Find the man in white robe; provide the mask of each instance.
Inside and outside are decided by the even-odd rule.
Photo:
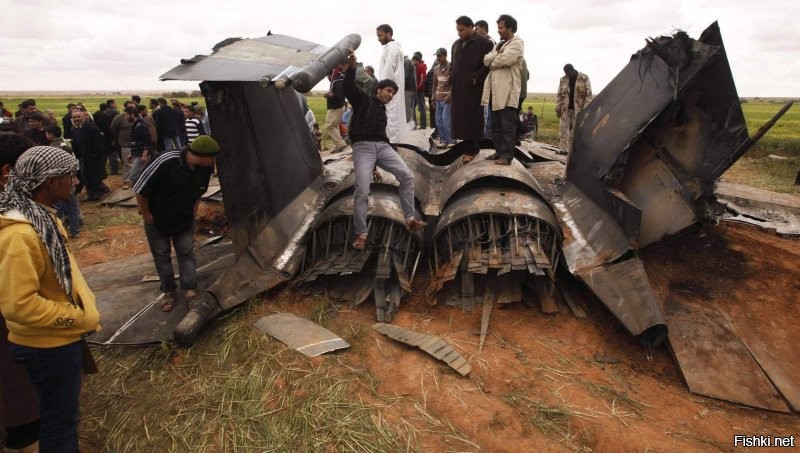
[[[393,40],[393,28],[387,24],[381,24],[376,29],[377,37],[383,47],[378,74],[378,80],[390,79],[398,85],[398,93],[403,93],[405,76],[404,67],[404,56],[400,44]],[[396,96],[386,105],[387,119],[386,133],[391,143],[397,143],[399,139],[408,128],[406,121],[405,104],[404,96]]]

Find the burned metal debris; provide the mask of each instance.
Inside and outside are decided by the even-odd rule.
[[[714,22],[696,41],[683,33],[652,39],[578,116],[573,145],[567,159],[550,146],[531,142],[519,147],[512,166],[496,166],[482,159],[493,148],[490,141],[481,142],[482,153],[473,163],[462,165],[460,146],[438,154],[425,131],[410,131],[394,145],[415,176],[416,209],[429,225],[423,233],[406,232],[393,179],[387,175],[371,186],[368,247],[363,251],[352,250],[352,162],[345,157],[323,163],[313,145],[296,92],[314,85],[361,42],[352,34],[329,49],[282,35],[224,42],[211,56],[188,59],[162,78],[200,80],[217,140],[227,152],[218,159],[225,211],[229,221],[235,258],[174,329],[174,338],[189,342],[215,316],[274,286],[292,280],[301,293],[322,292],[355,305],[374,299],[378,320],[390,322],[416,281],[424,281],[429,301],[461,306],[466,312],[483,303],[482,335],[486,333],[493,304],[537,301],[545,312],[555,312],[562,298],[577,316],[585,316],[575,295],[587,289],[608,307],[626,329],[647,345],[656,345],[668,338],[667,324],[677,333],[689,328],[692,338],[668,334],[678,363],[686,376],[702,373],[714,379],[710,362],[690,359],[700,344],[713,350],[729,336],[714,336],[719,330],[701,328],[725,323],[676,315],[694,309],[672,300],[666,319],[637,254],[638,249],[719,213],[714,193],[716,179],[759,138],[748,134],[718,26]],[[797,376],[779,366],[764,366],[765,377],[782,383],[777,390],[768,388],[754,397],[742,397],[748,386],[709,385],[716,393],[690,383],[690,388],[714,396],[781,411],[786,405],[771,399],[781,392],[796,403]],[[431,337],[423,340],[386,323],[375,327],[445,358],[465,375],[469,364]],[[731,357],[764,350],[735,347]],[[779,363],[760,352],[758,363]]]
[[[472,369],[470,364],[446,342],[438,337],[417,332],[394,325],[382,323],[377,323],[372,326],[373,329],[393,339],[406,344],[417,347],[439,360],[443,361],[462,376],[468,375]]]

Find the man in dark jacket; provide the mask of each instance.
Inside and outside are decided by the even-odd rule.
[[[116,109],[111,109],[107,103],[100,103],[98,112],[93,113],[94,123],[103,135],[103,141],[105,149],[105,153],[110,164],[111,174],[119,174],[119,157],[113,146],[113,136],[111,128],[111,124],[116,113]]]
[[[80,175],[81,184],[86,186],[88,197],[85,201],[97,201],[106,193],[110,191],[103,181],[107,177],[104,165],[105,149],[101,132],[91,121],[86,121],[83,112],[75,109],[72,118],[73,126],[72,130],[73,150],[80,162]]]
[[[416,231],[425,227],[426,223],[415,218],[413,174],[394,149],[390,146],[386,131],[387,117],[386,106],[397,93],[398,87],[394,81],[387,79],[379,81],[375,93],[366,93],[358,89],[355,82],[355,75],[357,63],[355,55],[351,53],[347,60],[349,64],[344,80],[345,93],[353,108],[353,114],[349,124],[349,135],[352,143],[355,179],[354,208],[354,223],[355,237],[351,247],[360,250],[367,246],[368,233],[366,224],[370,186],[373,176],[373,169],[377,166],[394,175],[400,184],[399,193],[406,226],[409,231]]]
[[[464,152],[463,163],[471,162],[479,151],[479,141],[483,135],[484,125],[484,109],[481,105],[481,99],[485,79],[490,69],[483,64],[483,57],[493,49],[491,41],[475,32],[473,20],[466,16],[461,16],[455,21],[459,39],[453,43],[451,53],[452,57],[450,78],[451,82],[451,119],[452,137],[463,141]]]
[[[165,98],[158,98],[158,109],[153,111],[152,115],[158,132],[159,146],[158,150],[179,150],[181,147],[179,138],[180,134],[180,123],[184,122],[178,118],[184,116],[177,112],[169,106]]]

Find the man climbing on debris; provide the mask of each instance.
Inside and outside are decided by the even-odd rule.
[[[375,92],[367,93],[358,89],[355,83],[355,75],[357,62],[355,54],[351,52],[348,58],[348,67],[344,80],[345,93],[353,108],[353,113],[350,123],[349,134],[352,142],[355,177],[354,212],[355,238],[352,247],[361,251],[366,247],[368,234],[366,222],[370,184],[373,178],[373,170],[376,165],[394,175],[400,183],[399,191],[403,213],[408,231],[416,231],[426,227],[426,222],[415,219],[414,208],[414,187],[413,174],[394,149],[390,146],[386,131],[387,117],[386,106],[398,92],[398,86],[393,80],[385,79],[378,82]]]
[[[170,312],[178,300],[171,256],[171,242],[175,249],[180,274],[181,288],[187,301],[191,302],[197,297],[196,260],[193,248],[194,232],[194,222],[200,198],[207,189],[213,165],[220,150],[218,143],[211,136],[203,135],[195,139],[190,146],[182,151],[167,151],[154,160],[143,172],[133,187],[143,220],[146,235],[160,282],[160,288],[163,294],[161,311]]]

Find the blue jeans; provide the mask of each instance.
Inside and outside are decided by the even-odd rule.
[[[437,129],[439,133],[440,142],[446,144],[453,144],[455,143],[451,137],[451,124],[450,111],[451,105],[442,101],[436,100],[436,112],[435,116]]]
[[[142,155],[138,156],[133,156],[131,165],[130,169],[127,174],[124,175],[123,180],[128,181],[131,187],[135,184],[139,177],[140,177],[145,165],[142,161]]]
[[[77,197],[74,193],[69,201],[60,201],[55,203],[57,210],[57,215],[60,217],[66,216],[68,218],[69,226],[68,224],[70,236],[76,236],[80,234],[81,216],[80,209]]]
[[[40,452],[58,452],[71,453],[78,452],[79,401],[81,382],[82,360],[82,341],[55,348],[34,348],[12,344],[9,347],[16,361],[24,366],[38,396],[41,420],[40,431]]]
[[[165,137],[161,140],[165,151],[176,150],[181,150],[181,143],[179,137],[175,136],[176,137]]]
[[[373,178],[373,170],[376,166],[394,175],[400,184],[399,192],[404,218],[407,220],[415,218],[414,203],[414,177],[412,172],[394,149],[387,142],[374,142],[360,141],[352,144],[355,176],[354,211],[354,229],[357,234],[367,234],[367,225],[368,203],[371,183]]]
[[[181,290],[193,290],[197,288],[196,275],[196,259],[193,247],[194,224],[184,232],[167,234],[160,231],[156,225],[145,223],[145,231],[160,283],[160,288],[163,293],[169,293],[177,289],[171,258],[171,242],[175,249],[181,281]]]

